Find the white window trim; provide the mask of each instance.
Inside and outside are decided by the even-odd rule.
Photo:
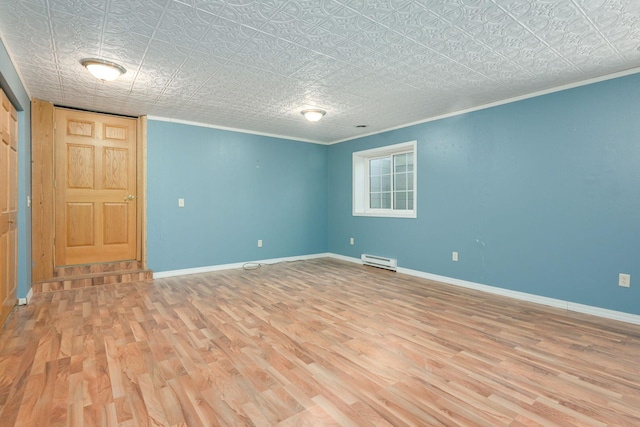
[[[417,141],[413,141],[356,152],[353,153],[353,216],[391,217],[400,218],[417,218]],[[373,158],[405,153],[413,151],[414,157],[413,186],[414,190],[413,195],[414,199],[413,210],[373,209],[369,208],[369,160]]]

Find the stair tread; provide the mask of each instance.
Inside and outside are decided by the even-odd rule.
[[[46,280],[40,283],[45,283],[65,281],[70,280],[77,280],[90,279],[98,277],[102,277],[118,275],[133,274],[137,274],[149,272],[153,272],[148,269],[137,269],[135,270],[126,270],[110,271],[90,273],[76,275],[70,276],[59,276]]]
[[[33,293],[53,292],[93,287],[93,286],[110,285],[122,283],[149,282],[153,280],[153,271],[149,269],[144,269],[138,261],[117,261],[119,262],[77,265],[61,267],[57,267],[54,272],[54,276],[41,282],[33,282],[31,289]]]
[[[89,264],[69,266],[59,267],[55,268],[54,277],[67,277],[104,272],[129,271],[143,270],[137,261],[119,261],[117,262],[105,263]]]

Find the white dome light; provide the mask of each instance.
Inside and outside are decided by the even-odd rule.
[[[301,113],[308,121],[315,122],[319,121],[326,113],[324,110],[316,109],[306,109],[308,110],[303,110]]]
[[[95,77],[104,81],[112,81],[116,79],[120,76],[126,73],[126,69],[118,64],[109,61],[91,58],[92,59],[85,59],[81,60],[81,64],[88,69],[89,72]]]

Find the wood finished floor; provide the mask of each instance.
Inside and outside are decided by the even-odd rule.
[[[266,266],[253,271],[235,270],[154,280],[153,282],[104,286],[37,295],[29,306],[18,308],[0,335],[0,426],[321,426],[325,425],[394,426],[460,425],[473,426],[640,426],[640,327],[448,286],[395,273],[329,259]]]

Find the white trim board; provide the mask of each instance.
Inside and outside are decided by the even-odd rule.
[[[31,301],[33,297],[33,290],[30,286],[29,292],[27,294],[26,298],[26,302],[28,305]]]
[[[159,272],[153,272],[153,278],[155,279],[178,276],[202,273],[233,269],[239,269],[248,264],[263,264],[265,265],[283,262],[287,262],[305,260],[319,258],[330,257],[330,254],[326,253],[318,253],[320,254],[315,254],[299,256],[269,259],[243,262],[217,265],[207,266],[192,268]]]
[[[25,298],[18,298],[18,305],[26,305],[30,303],[33,296],[33,289],[30,287],[28,292]]]
[[[296,142],[302,142],[323,145],[328,145],[331,143],[314,140],[294,137],[283,135],[246,130],[238,128],[228,127],[205,123],[157,116],[147,116],[148,120],[159,121],[194,126],[241,133],[247,134],[288,140]]]
[[[581,313],[628,323],[640,325],[640,315],[633,314],[586,305],[558,299],[540,296],[533,294],[510,290],[463,280],[433,274],[415,270],[398,267],[396,272],[443,283],[512,298],[520,300]],[[329,257],[358,264],[362,264],[361,259],[330,253]]]

